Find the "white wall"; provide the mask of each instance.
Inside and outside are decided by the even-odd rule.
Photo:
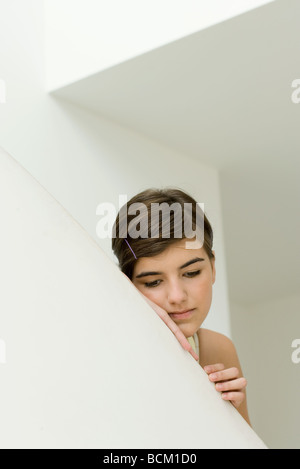
[[[300,339],[299,321],[300,301],[300,296],[290,296],[279,300],[260,303],[247,308],[231,302],[232,335],[239,352],[245,376],[248,380],[247,393],[250,420],[254,428],[270,448],[300,448],[299,422],[300,366],[292,361],[292,353],[296,350],[290,346],[294,339]]]
[[[60,86],[67,84],[163,45],[227,19],[268,3],[273,0],[198,0],[95,0],[46,0],[46,33],[48,89],[54,89]]]
[[[188,159],[185,155],[178,154],[114,123],[69,104],[63,103],[45,94],[44,43],[44,33],[42,20],[44,13],[42,0],[2,0],[0,4],[0,78],[6,83],[6,103],[0,103],[0,144],[46,187],[110,255],[110,242],[101,242],[96,237],[96,206],[103,201],[111,201],[117,205],[119,194],[127,193],[128,197],[149,186],[177,185],[189,191],[200,202],[204,202],[206,211],[215,231],[215,240],[217,279],[214,288],[214,300],[207,326],[231,336],[229,318],[226,269],[218,173],[212,168],[206,167]],[[249,381],[248,394],[250,415],[254,428],[270,447],[300,447],[297,424],[299,412],[295,405],[299,400],[299,387],[300,366],[291,362],[291,341],[299,336],[298,320],[300,297],[293,297],[277,302],[257,306],[247,310],[237,305],[231,304],[233,338],[238,350],[245,375]]]
[[[99,219],[96,215],[96,208],[100,202],[113,202],[117,207],[119,194],[127,194],[128,198],[147,187],[174,185],[190,192],[198,202],[204,202],[206,213],[215,231],[215,243],[217,276],[212,307],[206,326],[230,336],[230,331],[226,271],[223,237],[218,174],[213,168],[207,167],[141,136],[101,117],[47,95],[44,91],[44,62],[42,21],[44,12],[41,0],[13,0],[5,3],[5,14],[0,14],[0,60],[7,91],[6,104],[0,105],[0,145],[21,163],[74,217],[94,238],[114,261],[109,240],[99,240],[96,235],[96,225]]]
[[[180,345],[172,333],[144,300],[131,282],[126,279],[93,240],[40,185],[5,152],[0,149],[0,211],[1,215],[0,248],[0,283],[2,287],[0,298],[0,330],[7,345],[7,361],[2,362],[0,341],[0,449],[81,448],[218,448],[265,449],[265,445],[231,404],[224,401],[201,367]],[[193,415],[192,421],[185,416]]]

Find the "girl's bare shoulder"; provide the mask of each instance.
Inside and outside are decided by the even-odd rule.
[[[203,328],[201,328],[197,331],[199,340],[199,346],[200,362],[201,366],[217,363],[223,363],[226,367],[227,365],[232,366],[238,362],[237,354],[232,340],[225,335],[218,332]]]

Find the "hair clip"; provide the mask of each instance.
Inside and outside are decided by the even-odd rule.
[[[134,252],[128,242],[126,238],[125,239],[125,240],[128,246],[132,252],[135,258],[136,260],[137,258]]]

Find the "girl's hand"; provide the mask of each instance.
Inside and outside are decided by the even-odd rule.
[[[171,318],[167,312],[159,306],[144,295],[138,290],[142,295],[147,302],[154,310],[158,315],[165,323],[173,333],[183,348],[189,352],[198,363],[199,357],[194,351],[191,345],[183,333],[177,325]]]
[[[220,363],[221,364],[216,364],[204,366],[204,371],[208,373],[209,380],[216,383],[216,390],[222,392],[222,398],[230,401],[237,409],[245,399],[245,389],[247,385],[247,380],[243,377],[239,377],[240,372],[238,368],[234,367],[233,368],[225,369],[224,365]]]

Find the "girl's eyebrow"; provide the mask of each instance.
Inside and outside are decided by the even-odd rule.
[[[148,272],[143,272],[136,276],[135,278],[139,278],[147,276],[156,275],[161,275],[164,273],[162,272],[158,272],[150,271]],[[202,261],[206,260],[198,257],[188,261],[178,268],[181,269],[182,269],[196,262]]]

